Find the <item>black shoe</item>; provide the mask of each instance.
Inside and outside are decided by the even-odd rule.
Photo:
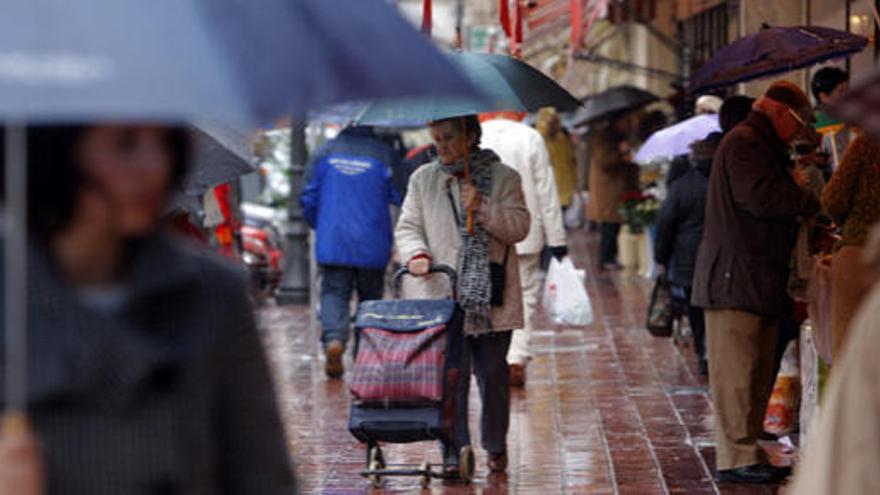
[[[725,470],[718,471],[718,482],[723,483],[752,484],[778,484],[784,481],[787,477],[791,475],[791,468],[785,467],[778,467],[765,464],[757,464],[748,466]]]
[[[708,363],[706,359],[699,359],[698,364],[698,366],[699,374],[704,377],[708,377],[709,374]]]

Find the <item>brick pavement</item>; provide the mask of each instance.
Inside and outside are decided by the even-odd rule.
[[[429,493],[538,494],[761,494],[774,492],[766,487],[716,486],[713,480],[712,418],[705,380],[699,377],[690,349],[680,349],[669,339],[654,339],[641,327],[649,285],[632,273],[622,272],[607,274],[589,273],[588,286],[595,312],[595,323],[585,328],[557,328],[541,320],[533,339],[534,360],[530,363],[528,388],[513,392],[509,451],[511,464],[507,475],[487,477],[484,453],[478,448],[478,474],[472,486],[434,481]],[[364,464],[364,449],[347,433],[348,401],[345,384],[324,379],[321,361],[311,356],[306,308],[269,308],[262,312],[263,325],[278,383],[279,394],[300,486],[304,493],[346,494],[370,492],[369,483],[358,475]],[[438,449],[431,442],[386,447],[388,462],[440,462]],[[572,253],[577,266],[587,266],[595,239],[581,232],[572,238]],[[377,493],[407,493],[420,491],[418,479],[390,478]],[[480,401],[472,396],[472,434],[478,446],[477,413]]]

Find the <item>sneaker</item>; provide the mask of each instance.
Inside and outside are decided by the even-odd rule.
[[[525,386],[526,382],[526,366],[523,364],[509,364],[509,385],[512,387],[521,388]]]
[[[325,368],[325,373],[328,378],[337,379],[343,376],[344,372],[343,357],[345,349],[343,343],[337,340],[335,340],[330,342],[325,349],[325,355],[326,359]]]

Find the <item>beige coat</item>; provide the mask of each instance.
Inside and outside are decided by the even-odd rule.
[[[428,253],[436,263],[457,267],[460,239],[448,193],[450,191],[459,208],[459,182],[446,173],[439,162],[433,162],[418,169],[411,178],[395,234],[395,241],[400,259],[405,262],[422,253]],[[501,263],[506,248],[511,247],[506,268],[506,285],[503,296],[504,306],[493,307],[490,315],[493,331],[513,330],[523,327],[523,310],[522,293],[515,244],[523,240],[529,232],[530,218],[523,193],[519,173],[499,162],[492,164],[492,192],[477,215],[477,221],[482,223],[490,235],[490,260]],[[442,275],[436,275],[426,279],[406,279],[403,288],[404,297],[413,298],[443,297],[448,294],[448,284]]]
[[[588,208],[588,215],[591,220],[604,223],[622,223],[623,219],[619,211],[622,205],[621,198],[622,194],[626,192],[639,189],[639,167],[625,158],[619,149],[620,138],[616,137],[614,132],[608,129],[598,131],[591,136],[590,143],[590,157],[589,188],[590,196]]]
[[[832,371],[830,385],[821,405],[819,425],[809,437],[792,488],[786,492],[798,495],[877,494],[880,490],[880,384],[880,361],[876,358],[880,350],[880,334],[877,330],[877,318],[880,313],[880,288],[875,287],[866,300],[854,320],[842,357]]]

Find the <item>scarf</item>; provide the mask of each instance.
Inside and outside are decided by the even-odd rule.
[[[458,216],[457,224],[461,241],[457,267],[460,279],[459,303],[465,314],[465,335],[478,335],[491,332],[490,314],[491,310],[491,287],[489,261],[489,235],[483,226],[475,221],[473,235],[469,234],[467,227],[467,211],[460,203],[453,212]],[[471,154],[470,175],[474,186],[485,199],[491,195],[491,165],[499,161],[497,156],[492,150],[477,150]],[[444,171],[454,177],[464,177],[465,164],[462,159],[455,163],[444,167]]]

